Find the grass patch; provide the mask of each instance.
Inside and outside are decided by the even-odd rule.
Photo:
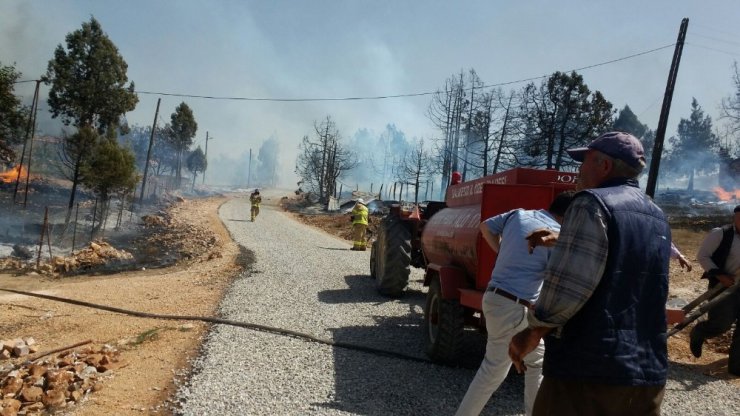
[[[141,333],[135,339],[131,344],[133,346],[139,345],[145,342],[152,341],[156,340],[158,337],[158,333],[161,328],[154,328]]]

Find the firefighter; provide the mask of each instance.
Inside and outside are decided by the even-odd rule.
[[[260,209],[260,204],[262,200],[259,189],[255,189],[255,191],[250,195],[251,209],[251,222],[254,222],[259,213]]]
[[[460,172],[456,171],[454,171],[451,176],[451,180],[450,185],[454,185],[458,184],[462,182],[462,176]]]
[[[365,234],[368,223],[368,210],[362,198],[358,198],[354,207],[351,213],[351,217],[353,228],[353,246],[351,250],[358,251],[365,251],[366,249]]]

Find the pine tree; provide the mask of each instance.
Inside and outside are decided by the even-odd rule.
[[[47,72],[43,79],[46,84],[51,84],[48,102],[53,118],[60,117],[65,125],[75,125],[78,129],[88,127],[94,129],[99,133],[113,137],[121,123],[121,115],[134,109],[138,101],[132,82],[127,85],[127,65],[114,44],[103,31],[101,26],[95,18],[91,18],[89,22],[83,23],[82,28],[70,33],[66,37],[66,50],[61,44],[56,48],[53,59],[49,60]],[[75,194],[80,178],[81,167],[91,155],[92,148],[87,147],[88,133],[71,136],[69,140],[79,139],[84,140],[78,144],[70,143],[66,148],[73,149],[74,154],[66,154],[67,161],[72,161],[72,188],[68,208],[68,218],[74,203]]]
[[[710,116],[705,115],[697,100],[693,97],[691,107],[691,113],[688,119],[681,119],[678,126],[678,136],[669,139],[672,149],[668,158],[669,170],[688,176],[687,191],[693,191],[695,173],[711,172],[717,170],[719,140],[712,130],[712,121]]]

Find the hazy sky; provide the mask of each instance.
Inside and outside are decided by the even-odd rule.
[[[77,0],[0,0],[0,61],[5,65],[15,62],[24,79],[34,79],[43,74],[56,46],[94,15],[128,64],[128,75],[139,91],[231,97],[274,98],[360,97],[430,92],[441,87],[447,77],[473,67],[485,84],[496,84],[585,67],[674,44],[682,17],[690,20],[667,132],[674,135],[678,119],[688,117],[693,96],[717,124],[719,102],[733,91],[732,63],[740,58],[740,3],[736,0],[710,1],[475,1],[313,1]],[[312,133],[313,122],[331,114],[346,139],[361,127],[380,132],[392,122],[410,138],[439,137],[426,116],[430,96],[362,101],[298,102],[230,101],[164,96],[159,114],[164,122],[182,100],[193,109],[199,128],[195,143],[203,145],[206,131],[216,139],[209,142],[209,159],[219,154],[235,157],[252,148],[256,152],[264,140],[273,135],[281,142],[283,176],[287,185],[291,183],[298,143],[304,135]],[[649,127],[656,129],[673,51],[670,47],[648,54],[580,71],[589,87],[600,92],[620,110],[626,103]],[[140,94],[137,108],[126,115],[130,124],[151,125],[158,96]],[[16,93],[31,97],[33,83],[17,85]],[[45,91],[40,109],[47,109]],[[524,83],[503,87],[519,89]]]

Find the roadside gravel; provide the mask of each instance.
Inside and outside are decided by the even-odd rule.
[[[175,414],[192,415],[347,415],[452,415],[475,373],[475,364],[466,368],[452,368],[386,357],[314,343],[284,336],[219,325],[211,329],[187,383],[179,388],[175,400],[181,404]],[[425,291],[420,281],[423,275],[413,270],[408,294],[402,299],[388,299],[376,294],[369,273],[369,252],[349,252],[350,243],[299,223],[273,206],[265,205],[255,223],[248,221],[248,200],[238,197],[221,206],[220,215],[235,240],[254,256],[252,268],[236,279],[221,304],[220,313],[223,318],[271,326],[310,334],[317,337],[381,348],[424,358],[421,326]],[[709,378],[677,366],[672,366],[663,409],[665,415],[740,414],[740,390],[726,382]],[[483,414],[488,415],[522,414],[522,377],[512,373],[490,401]],[[484,341],[478,334],[469,334],[473,363],[480,359]]]

